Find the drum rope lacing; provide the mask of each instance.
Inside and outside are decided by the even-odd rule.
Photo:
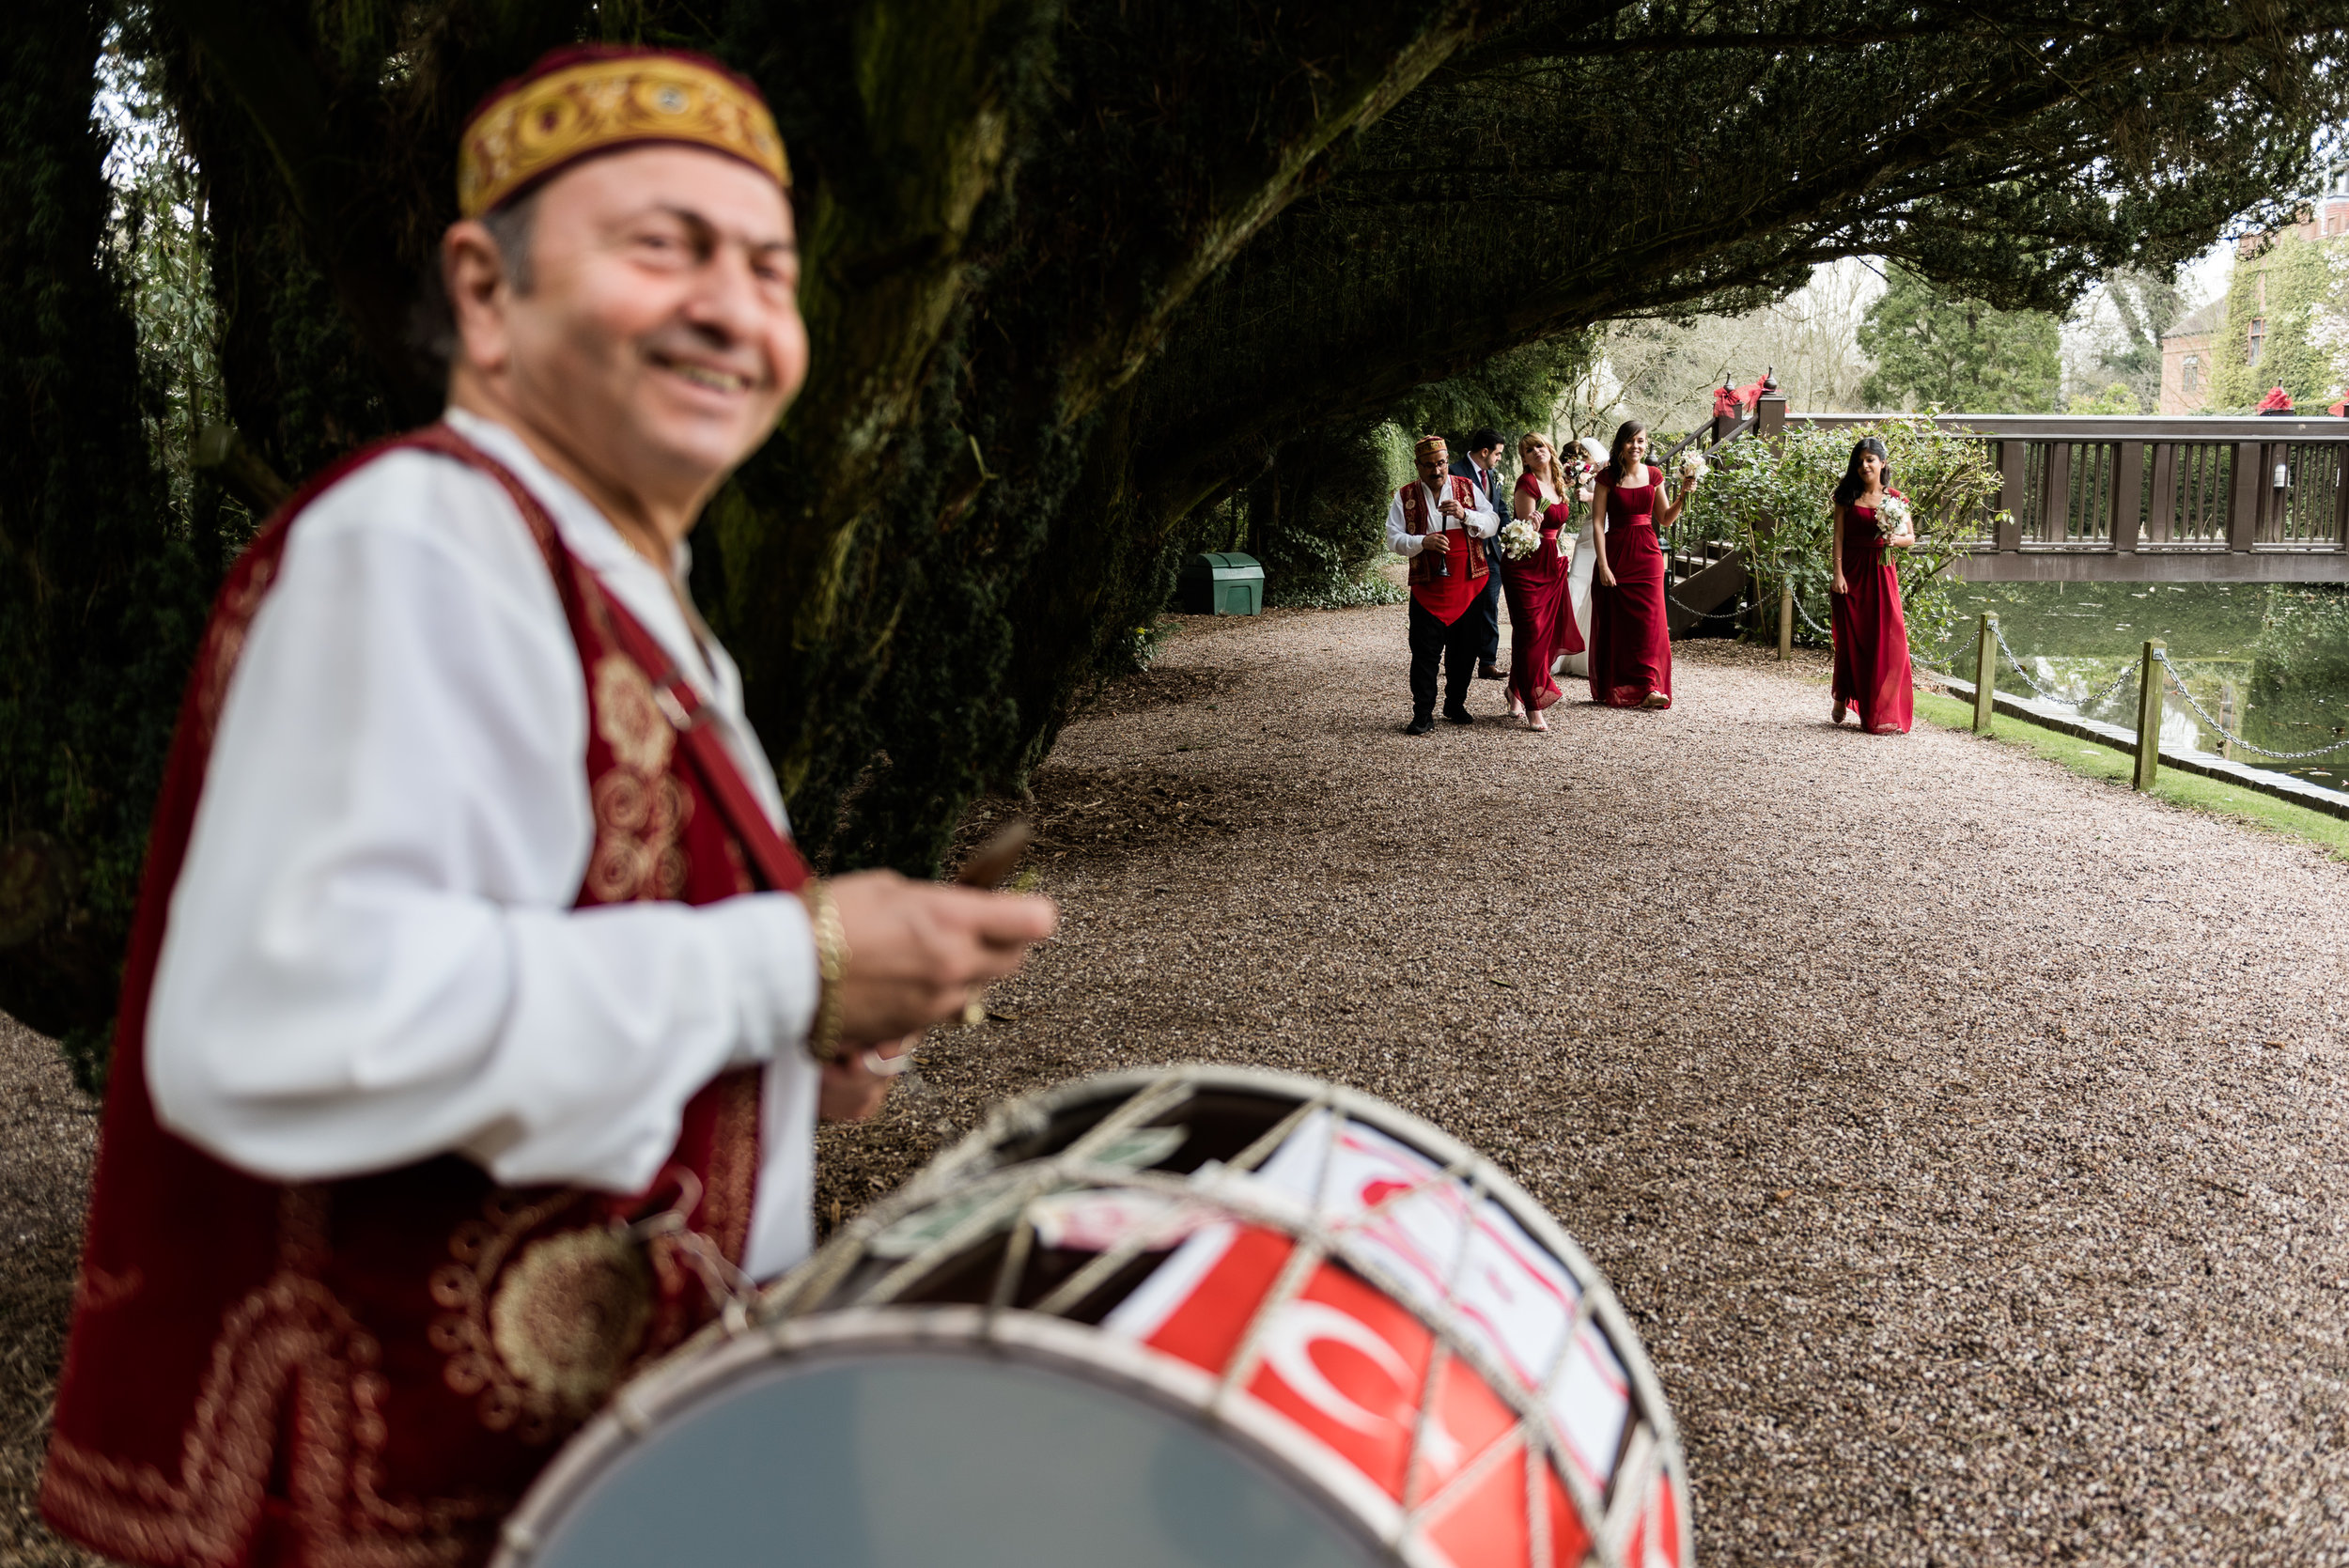
[[[957,1251],[991,1234],[1010,1216],[1016,1231],[989,1296],[988,1314],[1008,1307],[1029,1250],[1017,1238],[1034,1228],[1026,1210],[1039,1198],[1090,1182],[1162,1193],[1182,1203],[1210,1203],[1232,1218],[1294,1233],[1296,1248],[1281,1277],[1254,1307],[1244,1339],[1219,1380],[1216,1406],[1236,1394],[1259,1361],[1262,1338],[1274,1313],[1298,1296],[1319,1261],[1334,1256],[1399,1300],[1410,1299],[1410,1284],[1346,1243],[1345,1234],[1423,1188],[1415,1186],[1386,1196],[1336,1229],[1321,1219],[1322,1193],[1303,1219],[1235,1184],[1096,1162],[1086,1156],[1168,1106],[1189,1087],[1179,1079],[1136,1095],[1052,1157],[1003,1169],[1021,1177],[845,1304],[827,1299],[863,1253],[844,1247],[840,1263],[763,1307],[760,1318],[770,1324],[824,1305],[884,1306]],[[1616,1524],[1604,1501],[1565,1455],[1569,1451],[1546,1405],[1592,1321],[1605,1282],[1567,1271],[1579,1289],[1577,1307],[1537,1387],[1532,1389],[1447,1319],[1425,1324],[1444,1353],[1469,1365],[1517,1415],[1528,1461],[1543,1463],[1595,1534]],[[1160,1231],[1147,1230],[1120,1241],[1027,1311],[1044,1314],[1074,1308],[1133,1258],[1169,1239]],[[1352,1118],[1327,1094],[1305,1100],[1221,1169],[1247,1175],[1317,1110],[1340,1118],[1333,1141]],[[1471,1153],[1447,1162],[1428,1183],[1468,1180],[1478,1201],[1490,1190],[1483,1160]],[[1612,1480],[1617,1514],[1636,1508],[1650,1481],[1627,1461]],[[1447,1500],[1488,1467],[1507,1445],[1496,1441],[1476,1463],[1446,1478],[1436,1498]],[[896,1219],[945,1195],[915,1186],[889,1212]],[[1464,1245],[1443,1286],[1446,1304],[1456,1301],[1469,1253]],[[1637,1460],[1649,1472],[1663,1467],[1662,1445],[1652,1441]],[[1419,1471],[1424,1423],[1415,1432],[1407,1475]],[[869,1212],[856,1222],[867,1243],[882,1227]],[[1654,1415],[1634,1405],[1629,1418],[1653,1433]],[[1407,1498],[1405,1530],[1414,1528],[1417,1499]]]
[[[713,1241],[689,1226],[686,1208],[670,1207],[626,1226],[625,1234],[630,1242],[646,1243],[661,1235],[669,1238],[700,1280],[729,1333],[739,1333],[749,1328],[758,1295],[757,1281],[725,1256]]]

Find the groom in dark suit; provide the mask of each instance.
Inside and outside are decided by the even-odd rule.
[[[1495,467],[1505,443],[1500,431],[1486,427],[1473,432],[1468,440],[1469,456],[1450,463],[1450,474],[1470,480],[1504,525],[1511,515],[1511,497]],[[1506,673],[1498,667],[1500,602],[1501,598],[1501,572],[1491,571],[1483,591],[1467,613],[1478,618],[1479,635],[1477,679],[1501,679]]]

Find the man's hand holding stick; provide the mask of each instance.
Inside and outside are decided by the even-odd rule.
[[[988,984],[1019,970],[1029,947],[1050,937],[1057,924],[1057,907],[1047,897],[988,891],[1012,871],[1030,836],[1025,823],[1012,825],[973,854],[955,886],[918,882],[885,870],[855,873],[827,881],[848,953],[839,986],[841,1053],[824,1067],[819,1112],[827,1120],[859,1120],[877,1111],[900,1066],[929,1026],[965,1018]]]

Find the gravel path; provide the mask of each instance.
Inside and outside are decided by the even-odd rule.
[[[2342,1196],[2346,867],[2312,849],[2081,780],[2018,752],[1929,729],[1901,739],[1830,729],[1816,660],[1792,671],[1719,644],[1682,645],[1678,709],[1655,715],[1561,705],[1547,737],[1485,722],[1406,738],[1400,609],[1185,623],[1154,671],[1113,690],[1066,734],[1036,784],[1041,883],[1064,902],[1065,934],[993,998],[996,1022],[926,1047],[920,1074],[878,1124],[826,1132],[818,1218],[851,1214],[1002,1096],[1095,1068],[1199,1056],[1337,1077],[1432,1118],[1511,1168],[1584,1244],[1640,1322],[1683,1426],[1697,1488],[1703,1563],[2349,1562],[2349,1257]],[[18,1510],[39,1389],[1,1388],[0,1520]],[[63,1301],[55,1272],[38,1291],[10,1284],[10,1343],[54,1343],[15,1303]],[[15,1102],[32,1059],[0,1039],[0,1089]],[[87,1131],[75,1122],[50,1187],[79,1181]]]
[[[0,1014],[0,1564],[67,1568],[101,1560],[67,1546],[39,1525],[32,1507],[47,1439],[50,1405],[70,1303],[95,1147],[96,1106],[74,1087],[54,1045]]]

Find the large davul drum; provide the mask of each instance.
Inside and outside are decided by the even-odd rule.
[[[1606,1284],[1553,1219],[1490,1163],[1426,1124],[1371,1098],[1312,1079],[1191,1064],[1104,1075],[1012,1102],[770,1290],[748,1317],[711,1330],[630,1385],[553,1464],[506,1528],[501,1568],[625,1568],[699,1563],[819,1568],[1312,1568],[1395,1563],[1462,1568],[1690,1564],[1687,1475],[1672,1419],[1641,1345]]]

